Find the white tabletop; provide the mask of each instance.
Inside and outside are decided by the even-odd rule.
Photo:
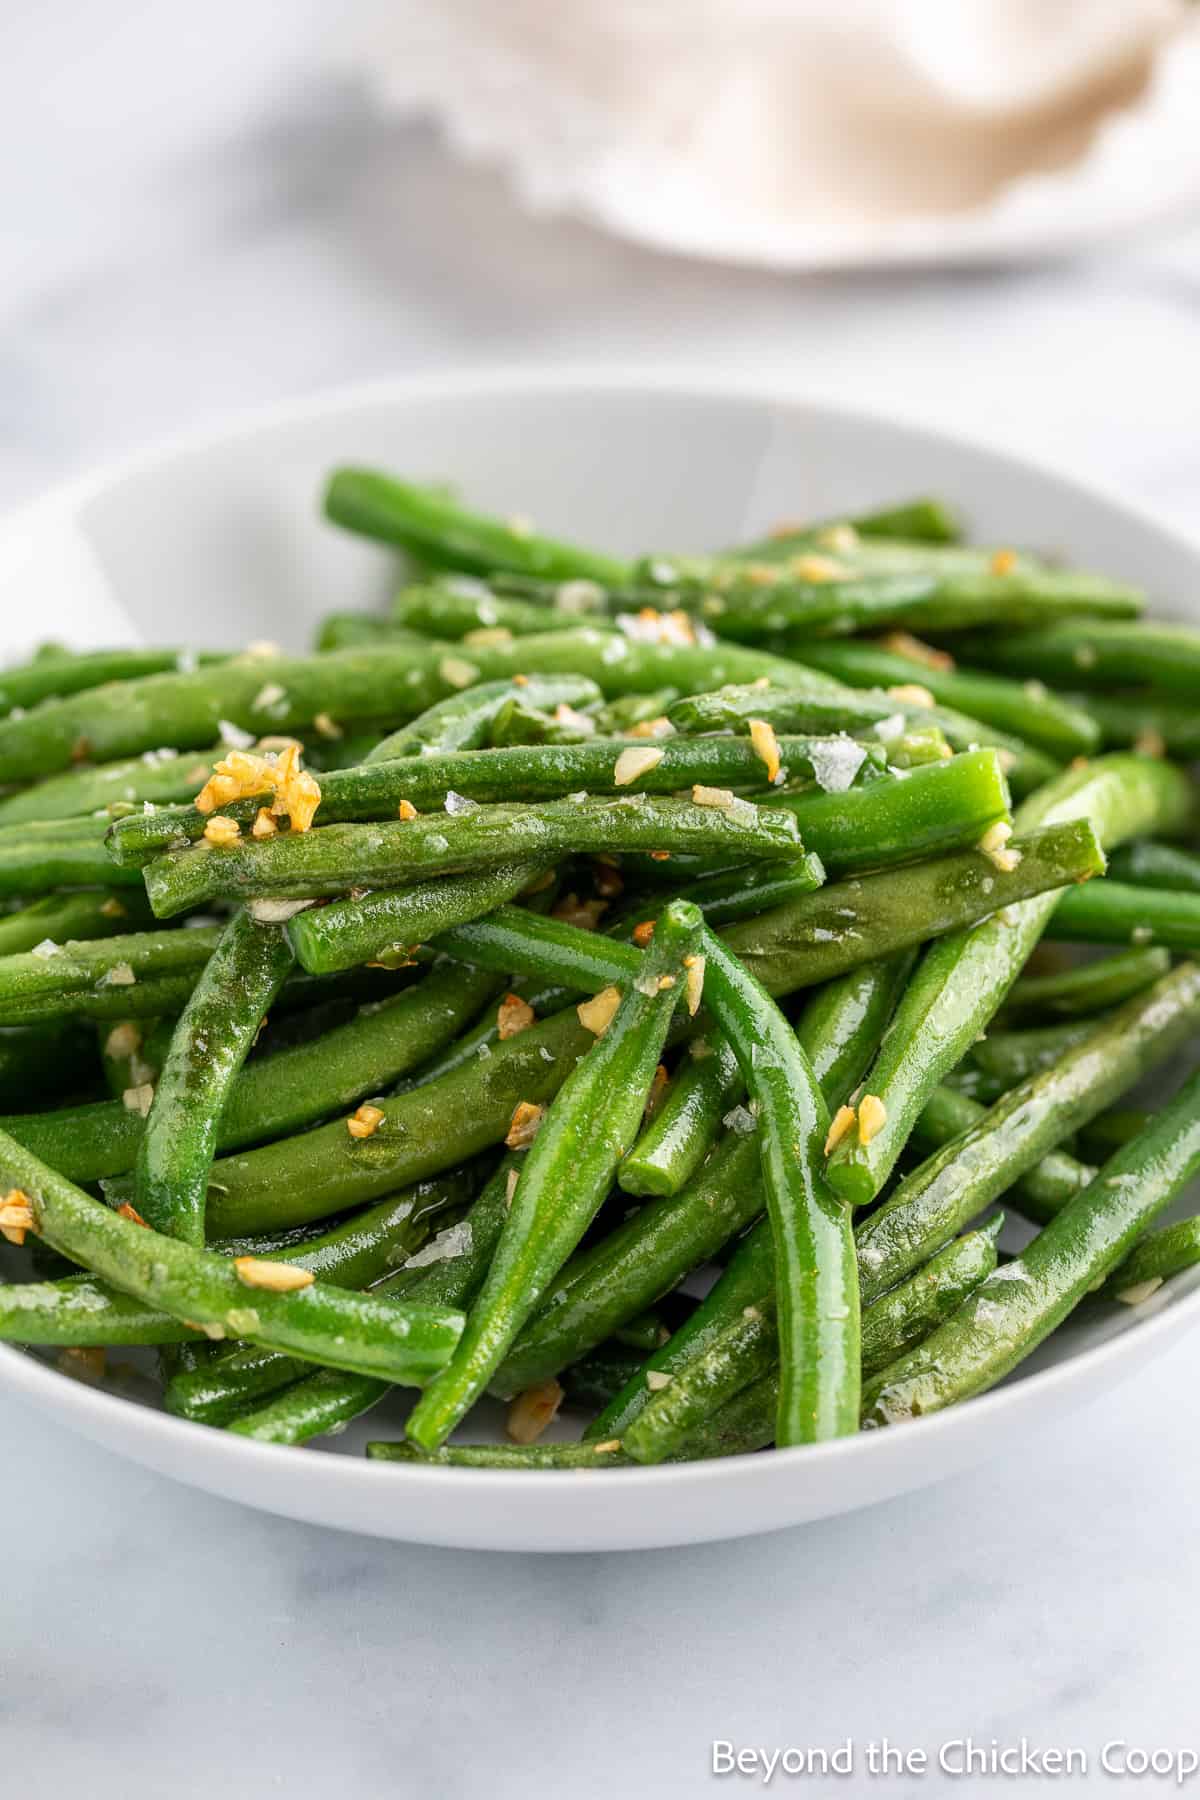
[[[1097,1792],[1102,1745],[1200,1749],[1194,1694],[1200,1539],[1194,1529],[1196,1346],[1187,1345],[1021,1458],[853,1517],[756,1541],[619,1558],[488,1557],[370,1543],[255,1514],[174,1486],[72,1438],[0,1396],[0,1510],[9,1522],[0,1599],[0,1757],[14,1797],[54,1800],[74,1787],[100,1800],[274,1792],[373,1796],[690,1795],[708,1790],[714,1738],[744,1747],[855,1746],[853,1778],[772,1785],[813,1793],[1042,1792],[1031,1776],[965,1783],[936,1772],[937,1746],[958,1739],[1086,1750]],[[603,361],[778,376],[779,385],[951,424],[1105,478],[1188,529],[1200,498],[1200,224],[1087,262],[1022,272],[800,281],[658,259],[573,225],[523,217],[492,176],[451,166],[425,131],[380,119],[315,45],[317,5],[223,0],[198,12],[47,1],[6,20],[0,120],[0,501],[11,502],[112,451],[279,396],[382,373],[514,360]],[[929,1772],[869,1779],[866,1746],[881,1739],[931,1754]]]

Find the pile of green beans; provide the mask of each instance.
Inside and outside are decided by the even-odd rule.
[[[1163,1085],[1200,1038],[1200,835],[1193,774],[1200,633],[1143,619],[1136,589],[1014,549],[967,545],[952,510],[935,498],[794,526],[712,554],[615,555],[467,508],[444,489],[346,467],[324,492],[328,520],[414,559],[417,577],[383,614],[331,614],[310,653],[42,650],[0,679],[0,1340],[86,1352],[157,1347],[168,1411],[270,1445],[301,1445],[344,1427],[398,1386],[417,1390],[401,1443],[369,1443],[375,1461],[536,1470],[604,1469],[800,1447],[901,1421],[978,1395],[1008,1374],[1075,1309],[1135,1308],[1200,1261],[1200,1220],[1160,1216],[1200,1166],[1200,1076],[1148,1112],[1139,1081]]]

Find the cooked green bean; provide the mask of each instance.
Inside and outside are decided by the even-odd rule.
[[[1041,1224],[1060,1211],[1065,1202],[1089,1183],[1096,1169],[1061,1150],[1052,1150],[1005,1192],[1005,1200],[1031,1221]],[[929,1153],[976,1126],[987,1114],[987,1106],[945,1085],[935,1089],[915,1124],[910,1144]],[[919,1188],[912,1196],[915,1206],[923,1204]],[[858,1227],[860,1233],[866,1230],[871,1215]],[[886,1267],[880,1277],[884,1282],[891,1277]]]
[[[950,544],[960,542],[962,526],[953,512],[941,499],[923,497],[897,506],[793,528],[781,526],[765,537],[725,550],[724,557],[743,560],[774,560],[787,557],[802,549],[835,549],[845,537],[847,527],[858,536],[910,541],[915,543]]]
[[[1023,1360],[1126,1255],[1153,1218],[1200,1168],[1200,1075],[1195,1075],[1144,1131],[1107,1161],[1088,1188],[1069,1202],[1020,1255],[991,1275],[951,1318],[919,1346],[881,1371],[864,1394],[864,1424],[883,1425],[932,1412],[986,1390]]]
[[[0,1102],[7,1106],[29,1103],[45,1104],[47,1100],[89,1082],[96,1075],[97,1063],[94,1032],[84,1023],[69,1017],[26,1027],[0,1027]]]
[[[1150,948],[1132,950],[1046,974],[1020,976],[1010,990],[1001,1013],[1006,1024],[1019,1018],[1068,1018],[1090,1015],[1123,1002],[1163,976],[1171,966],[1169,953],[1161,949]]]
[[[233,1083],[295,960],[283,926],[257,923],[248,911],[239,911],[225,927],[175,1029],[163,1069],[154,1090],[135,1165],[134,1207],[153,1229],[200,1247],[205,1242],[205,1213],[209,1174],[217,1145],[221,1115]]]
[[[0,964],[0,1019],[6,1020],[50,997],[86,996],[102,989],[117,990],[132,1001],[137,987],[144,982],[152,983],[164,977],[185,976],[193,983],[209,960],[222,934],[218,926],[197,929],[130,932],[115,938],[69,941],[30,952],[6,956]]]
[[[555,578],[585,577],[605,581],[620,581],[626,576],[626,565],[600,553],[537,535],[523,518],[504,520],[468,511],[443,492],[403,482],[377,471],[343,466],[329,478],[324,499],[325,516],[346,529],[393,544],[422,557],[463,569],[508,569]]]
[[[814,1071],[790,1027],[756,978],[707,928],[702,931],[708,1004],[734,1050],[749,1093],[757,1107],[762,1175],[779,1277],[777,1284],[778,1330],[781,1371],[777,1442],[783,1446],[818,1441],[856,1430],[860,1379],[858,1282],[849,1209],[825,1182],[823,1168],[829,1114]]]
[[[1013,791],[1023,795],[1055,775],[1058,765],[1050,758],[1008,734],[945,708],[930,707],[877,690],[860,690],[841,685],[815,669],[807,669],[812,685],[800,680],[783,685],[772,682],[728,685],[679,700],[668,709],[668,719],[681,732],[748,731],[752,720],[761,719],[780,733],[845,731],[876,735],[889,751],[908,730],[940,730],[954,751],[972,751],[984,744],[999,751]]]
[[[416,1186],[349,1217],[326,1232],[287,1245],[260,1239],[225,1240],[209,1247],[225,1256],[258,1255],[305,1269],[334,1286],[364,1287],[421,1247],[439,1213],[469,1197],[469,1178],[460,1173]],[[63,1344],[81,1346],[156,1345],[204,1339],[204,1333],[151,1303],[133,1298],[108,1282],[83,1272],[50,1282],[0,1286],[0,1339],[29,1344]]]
[[[429,1260],[419,1268],[407,1267],[375,1288],[376,1295],[398,1293],[421,1304],[462,1307],[472,1302],[485,1277],[508,1212],[509,1175],[519,1164],[519,1155],[510,1152],[481,1192],[465,1220],[439,1236],[429,1248]],[[338,1370],[322,1370],[305,1378],[264,1406],[242,1414],[229,1427],[237,1433],[272,1443],[295,1444],[341,1427],[377,1403],[387,1391],[388,1383]]]
[[[610,739],[578,744],[437,753],[334,772],[323,780],[315,821],[318,826],[359,821],[394,821],[402,803],[424,812],[455,808],[461,801],[495,803],[558,799],[579,794],[647,793],[669,795],[694,785],[758,789],[770,786],[767,766],[744,740],[681,740],[653,745]],[[211,815],[186,806],[127,816],[113,825],[108,835],[110,855],[120,867],[143,866],[155,856],[201,838]],[[883,749],[844,740],[793,738],[780,741],[785,767],[794,779],[841,766],[840,785],[884,775]],[[259,795],[217,809],[244,827],[252,823],[263,801]],[[953,807],[956,782],[944,779],[947,806]]]
[[[202,788],[223,751],[212,747],[196,752],[181,752],[167,747],[133,759],[94,766],[85,765],[48,778],[0,800],[0,827],[32,821],[75,818],[107,809],[188,801]]]
[[[434,1378],[406,1425],[409,1437],[428,1450],[443,1442],[496,1372],[509,1346],[591,1221],[638,1126],[677,996],[685,983],[684,959],[693,952],[703,923],[696,909],[677,901],[663,910],[641,971],[625,991],[593,1047],[566,1082],[542,1120],[521,1169],[495,1255],[455,1352],[441,1375]]]
[[[513,698],[513,683],[508,679],[476,685],[437,702],[409,724],[383,738],[363,760],[372,763],[481,748],[487,745],[490,729],[498,712]],[[593,704],[601,698],[600,689],[589,678],[572,675],[544,676],[528,676],[520,691],[530,705],[546,710],[560,706],[575,710]]]
[[[1084,695],[1069,696],[1073,701],[1086,707],[1098,723],[1106,747],[1162,750],[1182,761],[1191,761],[1200,756],[1200,716],[1192,700],[1149,694],[1107,694],[1091,691]]]
[[[1095,884],[1096,893],[1080,905],[1085,896],[1064,895],[1047,925],[1048,937],[1078,942],[1164,946],[1169,951],[1189,953],[1200,948],[1200,894],[1132,886],[1108,879]]]
[[[188,652],[157,648],[128,648],[76,653],[53,646],[41,650],[26,665],[6,667],[0,674],[0,714],[30,708],[46,700],[74,694],[100,686],[185,667],[197,659]],[[221,659],[208,654],[203,660],[213,662]]]
[[[737,1059],[725,1035],[715,1030],[691,1041],[660,1105],[619,1167],[618,1180],[624,1192],[640,1197],[676,1194],[682,1189],[712,1147],[725,1114],[738,1102],[745,1089]]]
[[[59,820],[55,819],[6,825],[0,828],[0,897],[38,895],[54,888],[126,887],[138,885],[137,871],[117,868],[108,857],[104,838],[109,820],[106,816]],[[0,733],[5,729],[6,721],[0,720]]]
[[[867,1079],[867,1092],[878,1102],[877,1126],[868,1138],[859,1132],[844,1137],[829,1161],[830,1180],[845,1198],[862,1205],[876,1196],[899,1156],[914,1121],[934,1087],[957,1064],[999,1006],[1047,924],[1059,898],[1052,890],[1022,903],[967,934],[953,934],[928,950],[898,1010],[893,1029]],[[1020,829],[1087,816],[1106,846],[1150,831],[1177,828],[1186,818],[1192,805],[1190,784],[1182,771],[1154,759],[1117,754],[1069,772],[1022,806],[1016,818]]]
[[[242,1271],[219,1255],[173,1240],[111,1212],[31,1156],[12,1139],[0,1133],[0,1179],[26,1196],[35,1233],[56,1249],[132,1295],[218,1337],[231,1333],[267,1346],[406,1384],[420,1384],[447,1360],[462,1326],[461,1314],[442,1309],[416,1308],[400,1301],[378,1301],[316,1282],[291,1292],[266,1286],[270,1268],[251,1258]]]
[[[371,825],[332,825],[309,832],[219,846],[206,843],[156,858],[143,872],[152,907],[160,918],[196,908],[218,898],[253,897],[296,898],[342,893],[357,885],[398,885],[430,877],[521,861],[549,862],[564,854],[639,850],[716,854],[733,861],[793,854],[802,847],[792,815],[738,801],[729,806],[638,795],[627,798],[582,798],[549,802],[542,806],[496,805]]]
[[[1102,1291],[1105,1296],[1122,1300],[1129,1304],[1138,1304],[1172,1276],[1200,1262],[1200,1219],[1192,1217],[1161,1227],[1142,1238],[1108,1278]]]
[[[1179,846],[1143,841],[1122,846],[1114,853],[1109,866],[1109,877],[1116,882],[1182,893],[1200,894],[1200,855]]]
[[[619,1436],[625,1451],[640,1462],[660,1462],[679,1452],[693,1434],[702,1429],[718,1408],[775,1367],[777,1339],[773,1303],[760,1293],[755,1301],[735,1301],[725,1309],[731,1321],[698,1353],[652,1358],[588,1429],[587,1440]],[[907,1281],[862,1309],[862,1374],[871,1376],[935,1329],[997,1265],[995,1238],[1003,1219],[1000,1215],[985,1227],[950,1243]]]
[[[867,1287],[873,1293],[915,1267],[1075,1130],[1109,1106],[1136,1081],[1178,1051],[1200,1022],[1200,967],[1185,963],[1091,1030],[1081,1043],[1052,1066],[1009,1091],[985,1115],[922,1162],[866,1220],[858,1234],[858,1254]]]
[[[143,894],[133,889],[100,889],[51,894],[0,916],[0,958],[27,953],[48,941],[60,945],[72,940],[98,939],[141,929],[153,921]]]
[[[1100,727],[1086,709],[1052,693],[1039,681],[1024,682],[955,667],[950,659],[939,659],[937,653],[917,660],[885,642],[881,643],[851,641],[811,642],[795,649],[797,657],[852,687],[885,689],[914,684],[928,692],[936,702],[1016,736],[1063,761],[1080,754],[1091,754],[1100,747]]]
[[[652,1201],[598,1244],[580,1253],[563,1271],[538,1316],[530,1321],[510,1356],[506,1371],[518,1387],[545,1379],[610,1335],[621,1323],[681,1280],[689,1271],[708,1260],[760,1213],[764,1203],[754,1116],[747,1109],[735,1118],[733,1128],[679,1194]],[[873,1053],[885,1025],[901,973],[893,963],[880,963],[824,990],[825,1004],[807,1008],[801,1019],[802,1045],[820,1079],[827,1103],[834,1106],[845,1098]],[[705,1302],[676,1336],[698,1347],[711,1311]],[[755,1275],[747,1299],[756,1298],[770,1281]],[[771,1231],[766,1221],[757,1233],[771,1255]],[[731,1262],[725,1285],[738,1280]]]
[[[1084,688],[1111,685],[1121,688],[1145,682],[1152,689],[1194,700],[1200,678],[1200,633],[1183,626],[1143,621],[1135,625],[1114,619],[1079,619],[1047,624],[1035,630],[1011,632],[979,641],[978,649],[981,660],[1000,669]]]
[[[498,997],[499,987],[493,976],[449,963],[435,968],[415,986],[381,1002],[366,1004],[352,1020],[314,1040],[287,1047],[249,1062],[234,1081],[218,1127],[218,1147],[227,1151],[284,1136],[331,1114],[344,1113],[366,1098],[383,1092],[452,1038],[487,999]],[[119,1103],[101,1102],[54,1112],[39,1112],[0,1120],[0,1127],[72,1180],[88,1183],[132,1170],[144,1127],[142,1114]]]
[[[159,674],[113,684],[42,705],[21,717],[0,720],[0,782],[39,779],[83,760],[112,761],[168,746],[184,750],[203,748],[221,737],[227,723],[258,736],[294,731],[312,724],[319,713],[342,727],[383,716],[416,715],[454,689],[470,685],[453,657],[445,669],[446,650],[436,645],[416,647],[406,642],[303,658],[245,656],[188,673]]]
[[[504,863],[475,875],[444,876],[406,888],[371,892],[359,898],[345,898],[297,914],[289,923],[289,935],[301,966],[314,975],[329,974],[364,963],[408,960],[415,947],[458,925],[477,919],[524,891],[542,871],[533,863]]]

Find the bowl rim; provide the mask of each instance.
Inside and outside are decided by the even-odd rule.
[[[592,392],[759,405],[768,409],[861,428],[894,431],[982,458],[1023,477],[1032,476],[1128,521],[1200,567],[1200,546],[1146,508],[1098,481],[1065,473],[1049,459],[997,447],[984,437],[878,408],[847,406],[762,377],[732,378],[679,366],[663,372],[631,365],[574,363],[549,368],[515,363],[365,379],[246,409],[102,461],[0,515],[0,542],[59,517],[67,524],[84,504],[109,489],[173,459],[358,406],[516,394],[571,396]],[[850,1468],[869,1458],[883,1461],[885,1444],[929,1443],[961,1433],[966,1416],[977,1426],[1037,1409],[1051,1395],[1067,1403],[1115,1363],[1147,1359],[1200,1316],[1200,1278],[1192,1289],[1105,1340],[959,1406],[907,1422],[902,1432],[871,1430],[821,1443],[697,1462],[610,1468],[605,1479],[636,1495],[671,1487],[696,1490],[751,1481],[787,1481],[796,1469],[838,1461]],[[266,1475],[298,1466],[293,1447],[263,1443],[183,1419],[71,1378],[15,1345],[2,1343],[0,1365],[5,1387],[26,1401],[49,1400],[49,1410],[103,1444],[111,1444],[110,1419],[122,1437],[180,1447],[207,1445],[209,1458],[227,1468]],[[463,1468],[417,1462],[394,1465],[425,1500],[466,1488],[492,1499],[556,1482],[563,1495],[595,1490],[559,1479],[561,1471]],[[337,1454],[310,1458],[304,1464],[323,1491],[365,1492],[390,1465]]]

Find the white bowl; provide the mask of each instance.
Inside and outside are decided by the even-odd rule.
[[[748,392],[608,376],[511,374],[378,384],[277,409],[215,435],[159,449],[53,494],[0,526],[0,651],[12,653],[49,634],[96,644],[145,638],[219,645],[266,636],[302,645],[322,611],[367,603],[386,592],[392,570],[384,553],[321,524],[316,503],[324,472],[345,459],[456,481],[471,500],[498,511],[531,513],[542,527],[620,550],[705,548],[787,517],[836,514],[928,490],[949,497],[981,538],[1047,547],[1149,587],[1163,613],[1195,617],[1200,564],[1198,552],[1118,500],[1013,458],[906,425]],[[97,1441],[184,1482],[288,1516],[397,1539],[478,1548],[579,1551],[683,1544],[759,1532],[852,1509],[925,1484],[1011,1447],[1143,1366],[1200,1316],[1200,1272],[1174,1280],[1141,1308],[1096,1309],[1056,1335],[1004,1388],[939,1416],[822,1446],[680,1467],[616,1470],[590,1477],[370,1464],[354,1453],[367,1437],[395,1434],[379,1412],[321,1450],[272,1448],[169,1417],[147,1405],[67,1379],[34,1355],[0,1347],[0,1377],[7,1390]]]

